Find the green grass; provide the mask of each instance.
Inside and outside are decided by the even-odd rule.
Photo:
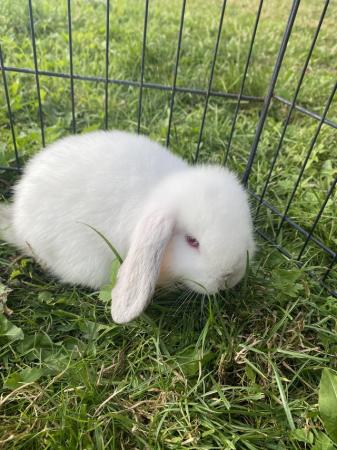
[[[94,293],[60,285],[30,260],[21,257],[2,242],[0,246],[0,278],[9,289],[7,304],[13,312],[9,317],[0,314],[0,447],[11,449],[183,449],[305,449],[322,450],[336,448],[326,433],[318,408],[318,387],[323,367],[337,368],[337,301],[308,277],[307,270],[321,274],[330,261],[316,246],[310,244],[302,259],[306,266],[300,270],[270,245],[261,241],[259,252],[251,268],[247,282],[217,298],[203,300],[178,292],[160,292],[143,317],[125,327],[112,324],[108,305]],[[221,7],[221,1],[187,1],[178,86],[206,89]],[[238,93],[258,1],[228,1],[212,89]],[[109,76],[116,79],[140,80],[144,3],[134,0],[111,2]],[[336,173],[336,131],[324,125],[288,215],[308,230]],[[150,1],[145,70],[145,81],[171,85],[179,25],[181,1]],[[72,1],[74,73],[105,77],[105,1]],[[265,1],[244,94],[264,96],[292,2]],[[321,114],[335,78],[337,4],[332,0],[298,99],[301,105]],[[292,118],[265,198],[282,211],[318,123],[296,112]],[[52,10],[47,0],[33,0],[39,69],[69,72],[66,2],[54,2]],[[31,75],[6,72],[19,151],[23,162],[41,147],[35,80]],[[324,2],[302,1],[275,92],[291,100]],[[0,25],[5,65],[33,69],[27,3],[17,0],[0,1]],[[170,147],[190,161],[195,152],[204,105],[204,97],[176,93]],[[47,143],[71,132],[70,80],[40,76]],[[222,162],[236,102],[212,97],[209,104],[200,156],[202,161]],[[250,189],[260,193],[288,110],[275,101],[270,110],[250,180]],[[104,83],[75,82],[76,122],[78,133],[104,127]],[[243,172],[262,104],[242,102],[228,163],[239,173]],[[141,130],[164,144],[168,124],[170,92],[144,89]],[[109,128],[137,129],[138,89],[109,85]],[[335,195],[328,204],[314,235],[335,250],[337,204]],[[13,150],[4,95],[0,95],[0,165],[14,165]],[[279,242],[295,257],[303,243],[303,237],[285,224]],[[258,228],[273,238],[279,219],[262,207],[256,222]],[[0,172],[0,189],[5,192],[13,180],[8,172]],[[328,118],[337,122],[337,101],[329,109]],[[337,276],[334,270],[327,283],[336,288]]]

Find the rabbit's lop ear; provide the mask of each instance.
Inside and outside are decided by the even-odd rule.
[[[143,217],[136,227],[131,239],[131,245],[128,253],[118,272],[117,282],[112,292],[112,299],[111,310],[112,318],[115,322],[120,324],[129,322],[139,316],[144,310],[150,301],[155,289],[159,274],[162,258],[168,243],[172,235],[174,224],[173,218],[167,216],[162,212],[153,212]]]

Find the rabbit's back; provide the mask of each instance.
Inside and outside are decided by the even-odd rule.
[[[15,189],[12,211],[13,243],[32,255],[62,280],[92,287],[98,287],[108,281],[109,269],[113,256],[106,244],[88,225],[95,228],[105,235],[124,257],[128,248],[130,235],[136,223],[147,196],[160,180],[171,173],[186,168],[186,163],[158,144],[145,137],[115,131],[113,132],[96,132],[80,136],[71,136],[58,141],[39,153],[28,163],[24,174]]]

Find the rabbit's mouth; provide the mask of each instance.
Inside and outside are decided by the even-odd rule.
[[[221,291],[231,289],[238,284],[242,277],[240,274],[234,273],[228,273],[212,281],[208,280],[207,283],[198,282],[198,281],[190,279],[185,279],[181,282],[188,288],[192,290],[201,294],[208,295],[212,295],[216,294]]]
[[[196,280],[190,279],[186,279],[186,278],[181,280],[182,284],[186,287],[197,293],[205,295],[213,295],[219,292],[220,288],[218,284],[219,283],[211,283],[203,284],[203,283]]]

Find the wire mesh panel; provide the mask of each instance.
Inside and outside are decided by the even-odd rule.
[[[273,3],[261,0],[238,2],[212,2],[202,7],[212,9],[212,20],[205,19],[202,9],[185,0],[175,0],[168,5],[160,1],[148,0],[133,3],[96,0],[86,4],[86,14],[82,13],[83,0],[65,0],[57,4],[51,18],[46,0],[28,0],[23,9],[22,2],[2,2],[1,13],[4,17],[9,8],[17,8],[15,24],[8,21],[0,51],[3,94],[2,151],[0,165],[3,174],[19,170],[29,156],[39,148],[66,134],[98,129],[122,128],[149,134],[189,159],[191,163],[209,161],[228,165],[240,174],[251,195],[258,233],[299,265],[303,265],[336,297],[337,236],[336,225],[337,141],[336,74],[333,62],[334,34],[332,25],[337,17],[337,6],[328,0],[310,3],[310,13],[299,0],[283,2],[277,9]],[[268,40],[270,29],[269,18],[273,13],[280,16],[280,28],[273,31],[274,40]],[[331,54],[322,51],[322,42],[331,42]],[[310,26],[304,25],[302,18],[309,14]],[[127,11],[131,6],[133,10],[132,17]],[[175,26],[166,27],[167,20]]]

